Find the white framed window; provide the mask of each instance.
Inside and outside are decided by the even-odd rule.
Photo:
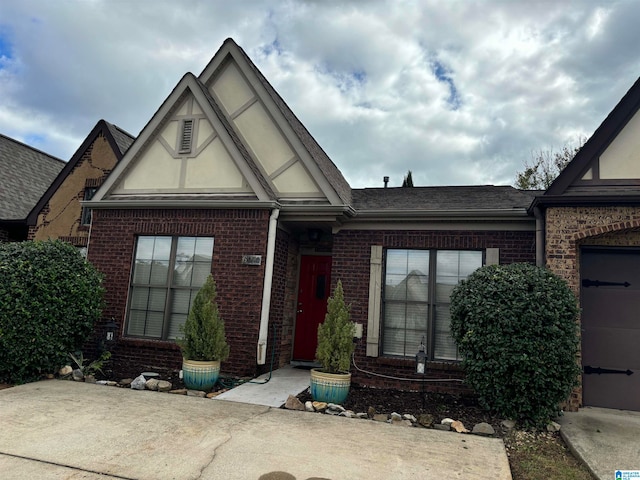
[[[429,359],[455,361],[460,360],[456,346],[450,334],[450,296],[455,286],[483,264],[483,252],[473,250],[427,250],[387,249],[384,265],[382,332],[382,354],[391,356],[414,357],[418,351],[420,343],[424,339]]]
[[[205,282],[211,271],[214,241],[213,237],[142,236],[138,236],[137,240],[129,294],[127,326],[126,332],[128,336],[173,340],[179,335],[179,326],[184,324],[195,295]]]

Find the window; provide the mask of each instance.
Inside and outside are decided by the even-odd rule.
[[[179,149],[179,153],[191,153],[192,147],[194,120],[192,119],[185,119],[182,123],[182,133],[180,139]]]
[[[91,223],[91,209],[83,205],[81,215],[81,224],[86,226]],[[98,188],[92,187],[88,187],[90,188],[85,188],[84,193],[83,200],[87,201],[93,198]]]
[[[429,358],[436,360],[459,360],[457,348],[450,334],[450,313],[449,308],[451,291],[458,283],[482,265],[482,251],[430,250],[405,250],[389,249],[386,253],[383,299],[383,335],[382,344],[383,354],[387,355],[411,357],[415,355],[422,340],[424,339]]]
[[[214,238],[208,237],[139,236],[137,243],[130,290],[127,334],[132,336],[171,340],[179,336],[179,327],[185,321],[194,298],[211,272]]]

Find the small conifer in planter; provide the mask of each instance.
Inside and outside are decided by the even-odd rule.
[[[184,336],[175,340],[181,349],[183,356],[183,380],[187,388],[199,390],[211,390],[219,377],[220,363],[228,358],[230,349],[225,337],[224,320],[220,317],[216,300],[216,285],[213,277],[209,275],[203,287],[198,291],[184,325],[180,327],[180,332]]]
[[[345,304],[342,284],[339,279],[332,295],[327,301],[327,312],[324,322],[318,326],[318,345],[316,351],[316,360],[322,365],[322,369],[311,369],[311,394],[315,400],[336,403],[343,403],[348,394],[351,376],[349,372],[354,347],[353,338],[355,334],[355,325],[350,319],[350,306]]]

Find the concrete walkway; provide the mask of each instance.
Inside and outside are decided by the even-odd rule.
[[[216,399],[260,405],[268,406],[278,408],[284,405],[289,395],[296,396],[308,388],[310,379],[310,370],[302,368],[295,368],[289,365],[287,365],[277,370],[273,371],[271,375],[267,373],[250,382],[245,383],[230,390],[216,397]]]
[[[286,410],[247,404],[57,380],[50,380],[0,390],[0,475],[3,480],[24,479],[207,479],[302,480],[314,478],[335,479],[432,479],[507,480],[512,479],[502,440],[417,428],[397,427],[377,422]]]
[[[583,461],[594,475],[601,480],[614,480],[616,470],[640,470],[640,412],[634,412],[590,407],[586,407],[576,412],[568,412],[557,420],[561,425],[561,435],[576,457]]]

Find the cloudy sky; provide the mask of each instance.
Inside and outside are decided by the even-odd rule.
[[[187,70],[198,75],[227,37],[232,37],[244,49],[345,175],[352,187],[381,186],[384,174],[391,177],[390,186],[399,186],[408,169],[413,172],[414,185],[513,184],[516,172],[539,150],[558,149],[592,133],[640,75],[640,2],[631,0],[537,1],[427,1],[232,1],[113,0],[9,0],[0,2],[0,132],[68,161],[98,120],[104,118],[136,136]]]

